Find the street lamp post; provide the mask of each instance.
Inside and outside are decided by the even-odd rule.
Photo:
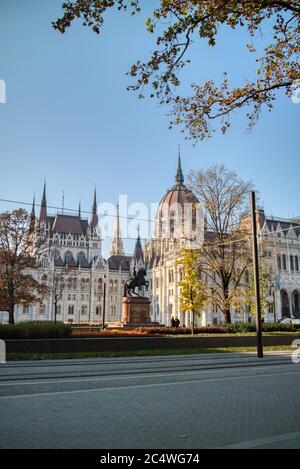
[[[102,330],[106,329],[105,328],[105,318],[106,300],[106,274],[104,275],[103,290],[103,306],[102,323]]]
[[[254,281],[255,292],[256,310],[256,321],[257,343],[257,355],[259,358],[263,358],[262,328],[261,308],[260,297],[259,267],[258,260],[258,254],[257,231],[256,211],[255,196],[255,192],[251,190],[250,195],[251,218],[252,226],[252,232],[253,254],[253,259]]]

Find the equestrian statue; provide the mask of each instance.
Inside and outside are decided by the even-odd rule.
[[[147,291],[148,291],[149,283],[150,282],[145,279],[146,275],[146,270],[144,267],[140,267],[138,271],[134,268],[133,272],[130,279],[125,282],[124,287],[124,297],[133,297],[134,294],[137,297],[142,297],[134,290],[137,288],[141,288],[139,287],[145,286]]]

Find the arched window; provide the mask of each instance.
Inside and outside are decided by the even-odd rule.
[[[117,292],[118,290],[118,281],[116,278],[114,281],[114,292]]]
[[[102,291],[103,287],[103,280],[102,278],[98,278],[97,283],[97,287],[98,291]]]
[[[109,284],[109,292],[113,292],[113,281],[114,280],[110,279]]]
[[[281,294],[281,308],[282,316],[283,318],[290,317],[290,311],[288,295],[286,291],[282,289]]]
[[[290,255],[290,267],[291,271],[294,271],[294,259],[292,255]]]
[[[298,273],[299,269],[299,266],[298,257],[296,254],[295,259],[295,269]]]
[[[171,236],[174,235],[175,227],[175,213],[176,212],[172,211],[170,213],[170,234]]]
[[[281,262],[281,256],[279,255],[277,255],[277,264],[278,270],[281,270],[282,265]]]
[[[81,265],[85,263],[86,259],[85,253],[81,251],[80,253],[79,251],[78,258],[78,264]]]
[[[65,263],[67,264],[69,263],[73,256],[72,257],[72,253],[71,251],[67,251],[65,254]]]
[[[69,315],[73,315],[74,313],[74,305],[69,305],[68,308],[68,313]]]
[[[295,318],[300,318],[300,298],[298,290],[295,290],[292,295],[293,305],[293,314]]]
[[[55,259],[59,257],[60,255],[60,253],[58,249],[54,249],[52,252],[52,259]]]
[[[286,257],[284,253],[282,256],[282,262],[283,270],[286,270]]]

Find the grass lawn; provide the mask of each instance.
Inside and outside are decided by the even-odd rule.
[[[145,356],[176,355],[199,354],[219,353],[250,352],[256,352],[256,347],[225,347],[221,348],[204,348],[166,349],[146,350],[122,352],[84,352],[62,353],[43,353],[39,354],[27,353],[7,353],[7,361],[30,360],[48,360],[69,359],[100,358],[123,357]],[[290,351],[294,350],[294,347],[288,346],[264,346],[265,351]]]

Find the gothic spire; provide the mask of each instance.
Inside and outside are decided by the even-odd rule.
[[[44,183],[43,194],[41,203],[40,214],[40,222],[44,221],[45,223],[47,220],[47,208],[46,191],[46,180]]]
[[[123,242],[121,236],[120,224],[119,209],[119,205],[117,205],[116,221],[116,225],[114,235],[112,242],[110,251],[110,255],[118,255],[122,256],[124,255]]]
[[[78,214],[79,219],[81,219],[81,201],[79,201]]]
[[[140,231],[138,226],[138,234],[135,246],[134,254],[133,259],[137,264],[139,260],[145,261],[144,260],[143,251],[140,238]]]
[[[92,230],[92,231],[97,227],[98,223],[97,207],[97,203],[96,188],[94,191],[94,197],[92,210],[92,214],[91,219],[90,226]]]
[[[97,200],[96,191],[96,187],[94,191],[94,196],[93,205],[92,212],[93,214],[97,214]]]
[[[31,218],[35,219],[35,194],[33,197],[32,209],[31,214]]]
[[[33,200],[31,213],[30,218],[30,225],[29,230],[32,231],[34,230],[36,217],[35,212],[35,196],[34,194]]]
[[[175,179],[176,183],[182,185],[184,181],[184,178],[181,166],[181,159],[180,150],[180,146],[179,144],[178,161],[178,165],[176,174]]]

